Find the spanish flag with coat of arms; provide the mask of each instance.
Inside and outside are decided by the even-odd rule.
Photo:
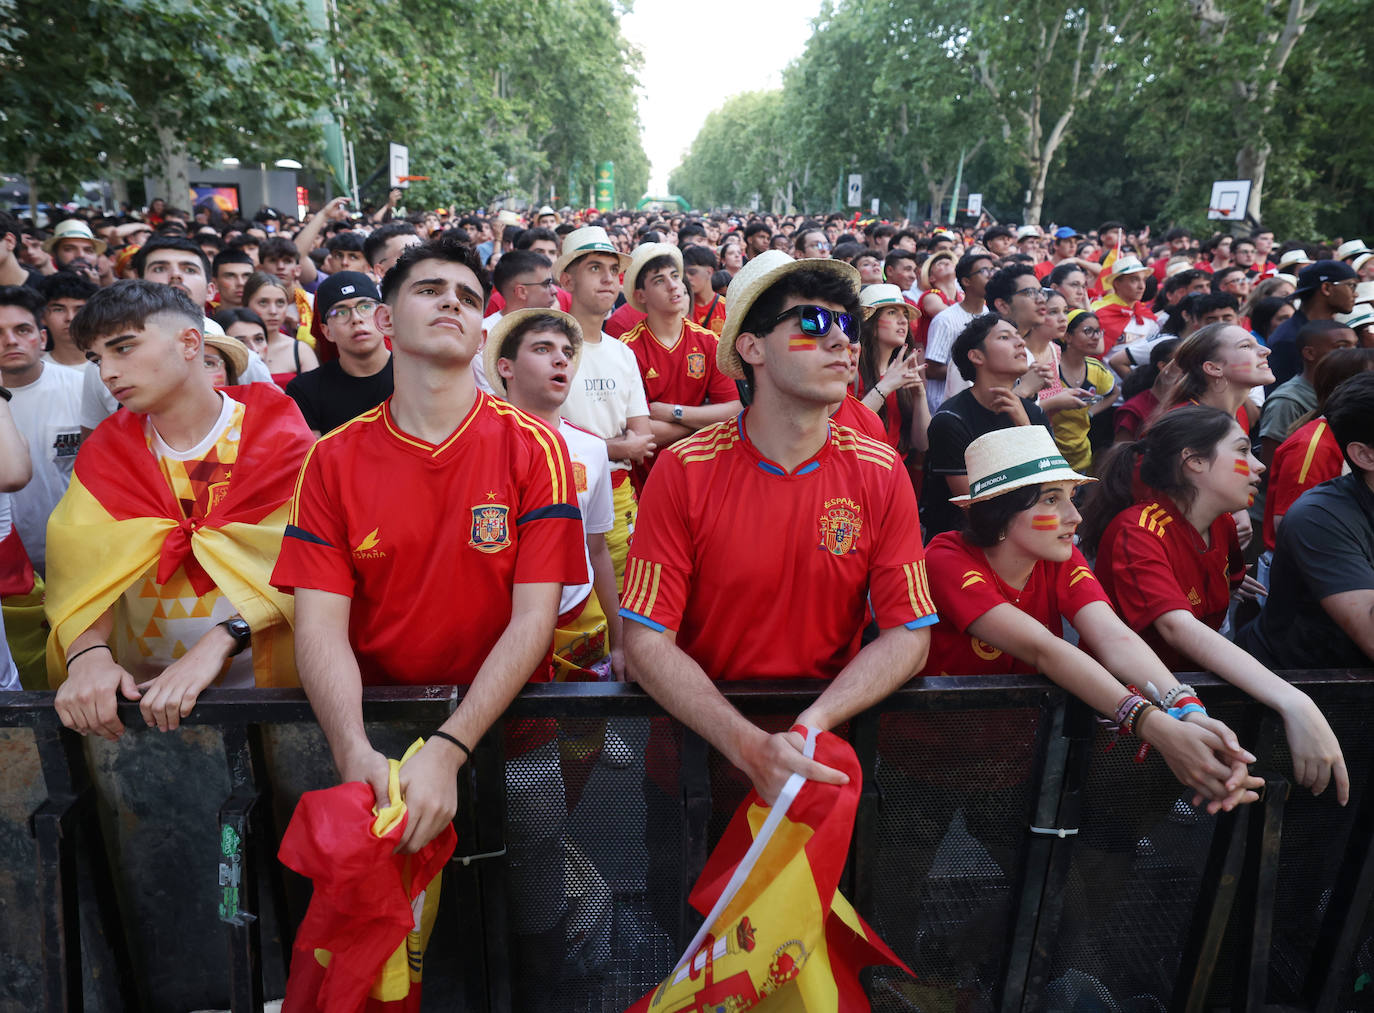
[[[281,545],[297,476],[313,438],[294,401],[269,383],[223,388],[221,392],[246,406],[237,459],[229,479],[203,518],[189,519],[150,451],[144,426],[148,416],[121,409],[101,423],[80,448],[69,487],[48,521],[46,613],[52,630],[46,647],[49,688],[56,689],[66,677],[65,654],[71,642],[88,628],[154,563],[157,584],[166,584],[181,567],[197,596],[218,588],[253,629],[252,656],[256,686],[297,685],[292,643],[293,599],[271,587],[269,578]]]
[[[911,973],[837,891],[853,831],[862,774],[854,750],[836,735],[796,726],[806,737],[805,755],[849,775],[848,785],[828,785],[793,775],[771,808],[753,791],[733,817],[689,898],[693,906],[707,915],[701,929],[667,979],[632,1007],[629,1013],[850,1013],[871,1009],[858,975],[866,965],[893,964]]]

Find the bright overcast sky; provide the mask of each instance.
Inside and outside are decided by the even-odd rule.
[[[801,53],[811,32],[810,21],[819,12],[820,0],[696,0],[688,5],[672,0],[635,0],[632,13],[622,19],[622,33],[643,53],[644,63],[640,82],[639,111],[644,130],[643,143],[651,164],[649,193],[666,196],[668,175],[680,162],[708,114],[736,93],[780,87],[782,69]],[[692,90],[684,97],[684,69],[694,71]]]

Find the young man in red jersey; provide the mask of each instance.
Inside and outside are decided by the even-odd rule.
[[[825,680],[819,697],[796,721],[826,731],[887,696],[923,664],[936,615],[927,587],[914,492],[900,460],[890,446],[829,422],[829,407],[843,400],[850,373],[850,340],[859,328],[857,270],[840,260],[792,260],[779,251],[768,251],[750,260],[730,284],[726,324],[718,351],[721,372],[746,381],[755,391],[750,409],[676,444],[657,464],[647,484],[621,598],[629,670],[668,711],[706,738],[771,802],[792,773],[841,784],[845,776],[803,756],[803,736],[792,732],[770,735],[744,718],[719,692],[715,683],[730,679],[808,677]],[[871,606],[881,632],[875,641],[859,649]],[[741,557],[759,564],[741,569]]]
[[[343,780],[370,783],[381,806],[387,797],[388,761],[368,740],[362,721],[362,685],[466,684],[460,707],[404,766],[399,777],[410,817],[400,847],[411,853],[434,838],[457,810],[456,775],[474,747],[529,679],[550,679],[550,646],[562,585],[586,582],[586,558],[571,466],[565,446],[544,424],[476,389],[471,363],[482,341],[482,314],[489,291],[488,277],[473,250],[454,239],[443,238],[406,249],[385,277],[374,323],[393,343],[394,394],[385,403],[320,439],[302,466],[292,516],[272,581],[297,596],[297,667]],[[461,589],[462,610],[450,607]]]
[[[735,384],[717,366],[717,340],[714,334],[687,319],[691,300],[683,276],[683,258],[677,247],[660,242],[637,246],[622,281],[628,302],[647,316],[620,338],[636,357],[648,404],[650,424],[656,447],[663,449],[709,425],[732,418],[741,408]],[[646,475],[653,462],[652,457],[640,465]]]

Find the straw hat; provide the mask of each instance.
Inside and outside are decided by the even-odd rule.
[[[1338,261],[1344,261],[1356,256],[1372,252],[1362,239],[1354,239],[1341,244],[1334,253],[1334,259]]]
[[[238,381],[243,382],[245,372],[249,363],[248,348],[238,339],[215,334],[207,333],[203,335],[203,346],[208,349],[212,348],[222,353],[228,360]]]
[[[1183,272],[1194,268],[1194,263],[1186,257],[1181,256],[1170,259],[1166,264],[1165,273],[1166,279],[1174,276]]]
[[[1354,270],[1358,272],[1368,263],[1374,258],[1374,253],[1366,253],[1356,257],[1351,261],[1351,265]]]
[[[1151,269],[1134,256],[1121,256],[1114,261],[1108,272],[1103,273],[1099,278],[1104,289],[1108,283],[1122,276],[1150,271]]]
[[[1039,227],[1034,225],[1023,225],[1016,230],[1016,242],[1031,238],[1042,238],[1043,235]]]
[[[620,252],[611,241],[604,228],[597,226],[587,226],[569,232],[564,238],[562,251],[553,266],[553,275],[556,280],[579,257],[592,253],[603,253],[618,257],[620,271],[626,271],[631,258]]]
[[[929,290],[932,284],[930,280],[931,271],[936,262],[942,259],[948,260],[952,263],[957,263],[957,259],[952,251],[940,251],[933,254],[922,263],[920,273],[920,282],[922,290]]]
[[[1374,281],[1357,282],[1356,295],[1356,304],[1367,303],[1374,303]]]
[[[487,335],[482,351],[484,372],[488,381],[499,396],[506,395],[506,382],[497,369],[501,346],[511,331],[523,321],[539,316],[552,316],[570,325],[573,335],[573,352],[568,369],[569,381],[576,375],[583,343],[582,330],[576,318],[556,308],[525,308],[504,314]]]
[[[846,281],[857,291],[860,285],[858,270],[846,262],[827,258],[796,260],[780,250],[767,250],[748,261],[730,282],[726,294],[726,319],[717,345],[717,364],[721,371],[733,379],[744,379],[743,365],[736,347],[741,325],[755,302],[771,286],[790,273],[807,270],[829,272]]]
[[[951,503],[966,505],[990,499],[1022,487],[1047,483],[1066,482],[1080,484],[1096,480],[1074,471],[1063,457],[1049,432],[1041,425],[1016,426],[987,433],[971,442],[965,450],[966,469],[969,482],[969,495],[949,498]]]
[[[1293,273],[1285,271],[1288,268],[1300,265],[1305,266],[1313,262],[1310,256],[1303,249],[1294,249],[1286,252],[1281,256],[1277,266],[1278,271],[1284,273]]]
[[[635,287],[639,274],[650,261],[666,255],[672,259],[681,275],[683,268],[683,258],[678,247],[665,243],[645,243],[635,248],[630,259],[630,263],[624,272],[622,287],[626,299],[634,309],[644,312],[642,293],[637,297]]]
[[[1374,323],[1374,309],[1367,305],[1358,306],[1349,314],[1337,314],[1333,317],[1337,322],[1353,330],[1357,330]]]
[[[44,251],[48,253],[52,253],[57,244],[67,239],[83,239],[93,242],[96,255],[104,253],[107,247],[106,242],[94,235],[86,222],[78,218],[70,218],[58,223],[55,228],[53,235],[42,243]]]
[[[894,284],[883,283],[866,285],[860,292],[860,304],[862,317],[865,321],[878,312],[889,307],[902,308],[906,313],[909,323],[913,324],[921,317],[918,309],[905,300],[898,286]]]

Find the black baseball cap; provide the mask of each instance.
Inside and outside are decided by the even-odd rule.
[[[1315,291],[1326,283],[1334,283],[1358,278],[1358,273],[1353,267],[1343,261],[1329,260],[1322,260],[1308,266],[1299,273],[1296,294],[1301,295]]]

